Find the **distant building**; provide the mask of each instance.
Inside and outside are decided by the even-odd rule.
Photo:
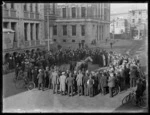
[[[44,10],[44,6],[43,4],[35,3],[5,3],[3,7],[3,28],[8,29],[10,29],[14,31],[14,37],[12,37],[6,39],[13,40],[10,45],[13,47],[3,47],[3,57],[9,57],[9,55],[14,55],[18,52],[20,52],[30,50],[35,50],[39,48],[44,48],[44,45],[41,44],[41,42],[44,38],[43,34],[44,30]],[[4,38],[7,36],[3,36],[3,40],[7,40]],[[5,42],[5,45],[7,46],[8,42]]]
[[[52,37],[54,42],[60,44],[75,43],[84,42],[88,44],[89,44],[94,40],[98,42],[100,42],[106,39],[107,38],[109,38],[109,33],[110,25],[109,27],[110,21],[110,4],[108,3],[67,3],[63,4],[57,4],[56,7],[56,15],[58,16],[53,26],[53,37]]]
[[[111,38],[113,38],[112,34],[114,34],[114,38],[116,38],[125,39],[129,37],[129,33],[128,35],[129,31],[129,29],[128,31],[129,27],[127,19],[120,18],[116,18],[118,19],[113,20],[110,25],[110,30]]]
[[[137,10],[133,10],[129,11],[129,22],[131,26],[132,37],[134,38],[134,37],[138,36],[138,38],[143,37],[145,37],[147,33],[148,27],[148,11],[145,9],[135,9]]]
[[[120,34],[119,38],[131,38],[131,39],[137,36],[145,37],[144,36],[146,35],[147,27],[147,10],[141,9],[136,9],[132,10],[128,11],[130,12],[124,13],[113,14],[111,15],[111,19],[110,30],[111,38],[112,38],[114,33],[115,37],[119,35],[116,34]],[[122,33],[122,37],[121,35]]]

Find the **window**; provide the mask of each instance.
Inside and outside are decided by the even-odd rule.
[[[4,8],[7,8],[7,6],[5,2],[4,4]]]
[[[133,24],[135,21],[135,19],[132,19]]]
[[[55,3],[53,3],[53,14],[55,14]]]
[[[54,39],[52,40],[55,42],[58,40]]]
[[[25,2],[24,7],[24,11],[27,11],[27,4]]]
[[[139,17],[139,23],[141,23],[141,19]]]
[[[121,34],[123,34],[123,29],[121,29]]]
[[[38,4],[36,2],[35,10],[37,14],[38,12]]]
[[[10,23],[6,22],[3,22],[3,28],[8,28],[8,24]]]
[[[33,24],[31,24],[31,28],[30,32],[31,40],[33,40]]]
[[[26,23],[24,23],[24,33],[25,41],[29,40],[27,38],[27,30],[28,24]]]
[[[86,9],[85,7],[81,7],[81,17],[85,18],[83,17],[85,17],[85,13]]]
[[[135,11],[132,11],[132,15],[134,16],[135,15]]]
[[[76,8],[74,6],[72,9],[72,18],[75,18],[76,16]]]
[[[14,3],[11,3],[11,9],[14,9]]]
[[[139,15],[141,15],[141,11],[139,11]]]
[[[72,40],[72,42],[75,42],[75,40]]]
[[[72,25],[72,36],[76,36],[76,25]]]
[[[16,23],[11,23],[11,29],[15,31],[14,36],[14,42],[17,42],[16,33]]]
[[[63,40],[63,42],[66,42],[66,40]]]
[[[33,12],[33,4],[31,2],[30,7],[30,11]]]
[[[36,40],[40,39],[39,38],[39,24],[36,24]]]
[[[55,24],[53,27],[53,35],[57,35],[57,26]]]
[[[67,25],[63,25],[63,35],[67,35]]]
[[[66,8],[62,8],[63,19],[64,18],[66,18]]]
[[[85,36],[85,25],[81,25],[81,35],[84,36]]]

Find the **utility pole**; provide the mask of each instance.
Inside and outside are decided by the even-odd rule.
[[[113,20],[113,40],[114,38],[114,33],[115,29],[114,24],[115,20]]]
[[[48,52],[50,49],[50,43],[49,45],[50,37],[50,32],[49,25],[49,21],[50,11],[48,10],[50,10],[48,6],[47,10],[48,20]]]

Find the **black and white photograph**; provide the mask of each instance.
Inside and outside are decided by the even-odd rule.
[[[69,3],[35,2],[10,2],[5,1],[2,5],[2,112],[5,113],[147,113],[148,111],[148,29],[148,2],[134,3],[115,3],[111,2],[81,3]]]

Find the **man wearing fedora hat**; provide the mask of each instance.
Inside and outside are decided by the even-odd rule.
[[[70,96],[70,92],[71,92],[71,96],[73,96],[73,89],[74,79],[72,73],[70,71],[69,76],[66,81],[67,82],[68,90],[68,96]]]

